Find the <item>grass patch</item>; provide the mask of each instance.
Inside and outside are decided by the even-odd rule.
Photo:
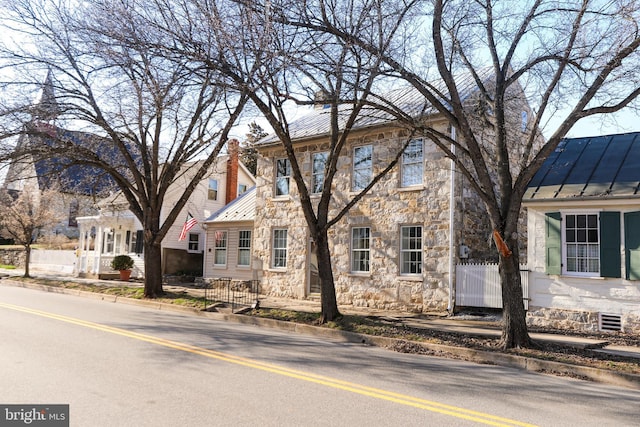
[[[32,278],[14,277],[13,280],[29,283],[35,283],[55,287],[97,293],[106,294],[135,299],[144,299],[144,289],[142,285],[123,286],[119,284],[111,286],[107,284],[103,285],[101,284],[81,283],[69,281],[64,281],[41,278]],[[165,303],[197,308],[202,308],[205,300],[201,297],[193,296],[185,292],[165,292],[164,296],[154,299],[154,301]]]
[[[15,267],[17,266],[9,265],[0,264],[0,268],[5,269],[13,270],[17,268]]]

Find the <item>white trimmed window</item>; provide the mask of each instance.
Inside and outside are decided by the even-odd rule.
[[[102,253],[111,254],[114,252],[114,235],[113,231],[108,230],[110,231],[105,231],[103,235],[104,236]]]
[[[215,179],[210,178],[208,182],[208,199],[211,200],[217,200],[218,190],[218,181]]]
[[[195,252],[199,251],[200,235],[199,233],[189,233],[188,238],[188,251],[191,252]]]
[[[351,268],[352,272],[370,272],[370,227],[353,227],[351,235]]]
[[[400,264],[401,274],[406,275],[417,275],[422,273],[422,226],[402,226],[401,231]]]
[[[320,153],[314,153],[312,157],[312,193],[321,193],[324,184],[325,174],[325,169],[328,158],[329,152],[322,152]]]
[[[566,272],[571,273],[586,273],[591,275],[600,273],[600,246],[598,213],[586,214],[580,214],[565,214],[563,224],[564,225]]]
[[[251,256],[251,230],[239,230],[238,249],[238,266],[242,266],[246,267],[250,266]]]
[[[353,163],[352,167],[353,171],[352,188],[353,191],[360,191],[367,187],[371,181],[373,176],[372,161],[372,153],[373,149],[371,144],[363,146],[355,147],[353,153]]]
[[[286,268],[287,262],[287,234],[288,234],[286,229],[274,229],[273,232],[273,243],[272,266],[274,268]]]
[[[218,266],[222,266],[226,265],[227,261],[227,231],[215,231],[214,254],[214,265]]]
[[[423,150],[423,141],[420,139],[415,139],[410,142],[405,149],[402,157],[401,186],[404,187],[418,185],[423,183]]]
[[[238,189],[237,194],[240,195],[246,192],[248,188],[246,184],[238,184]]]
[[[276,181],[275,196],[281,196],[288,195],[290,188],[291,166],[289,160],[285,158],[281,159],[276,159]]]

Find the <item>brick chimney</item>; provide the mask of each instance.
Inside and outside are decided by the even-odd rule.
[[[236,139],[232,139],[227,142],[227,149],[229,157],[227,161],[226,182],[226,191],[225,204],[229,203],[237,197],[238,185],[238,173],[239,151],[239,141]]]

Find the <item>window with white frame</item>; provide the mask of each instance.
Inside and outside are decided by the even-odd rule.
[[[589,214],[581,213],[579,214],[565,214],[563,223],[564,225],[565,249],[565,261],[566,271],[572,273],[586,273],[591,274],[600,272],[600,245],[598,215],[597,213]]]
[[[352,272],[370,272],[370,227],[353,227],[351,235],[351,268]]]
[[[227,261],[227,231],[216,231],[214,234],[214,265],[221,266],[226,265]]]
[[[329,152],[322,152],[320,153],[314,153],[312,157],[312,193],[321,193],[323,188],[325,176],[325,169],[328,158]]]
[[[208,182],[208,199],[211,200],[217,200],[218,190],[218,181],[215,179],[210,178]]]
[[[198,233],[189,233],[188,238],[188,251],[191,252],[196,252],[199,250],[200,234]]]
[[[276,159],[276,181],[275,196],[281,196],[288,195],[289,193],[291,172],[291,166],[289,160],[285,158],[281,159]]]
[[[239,230],[238,249],[238,258],[237,262],[238,266],[250,266],[251,256],[251,230]]]
[[[114,235],[113,231],[108,230],[110,231],[105,231],[103,235],[104,237],[103,244],[102,253],[111,254],[114,252]]]
[[[401,275],[417,275],[422,273],[422,226],[402,226],[401,231],[400,260]]]
[[[404,187],[412,186],[422,184],[423,180],[423,141],[420,139],[414,139],[408,144],[403,153],[402,159],[401,182],[401,186]]]
[[[286,268],[287,260],[287,241],[288,233],[286,229],[273,229],[273,244],[272,267],[275,268]]]
[[[247,186],[246,184],[238,184],[238,195],[240,195],[246,192],[248,187]]]
[[[367,187],[371,181],[373,172],[372,167],[373,166],[372,159],[372,153],[373,149],[371,144],[363,146],[355,147],[353,153],[353,163],[352,167],[353,176],[352,187],[353,191],[360,191]]]

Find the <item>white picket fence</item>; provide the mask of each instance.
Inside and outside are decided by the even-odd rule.
[[[456,306],[488,308],[502,308],[501,282],[497,263],[486,263],[482,264],[460,264],[456,266],[456,285],[455,296]],[[520,273],[523,290],[523,296],[525,309],[528,309],[528,271],[526,265],[520,265]]]

